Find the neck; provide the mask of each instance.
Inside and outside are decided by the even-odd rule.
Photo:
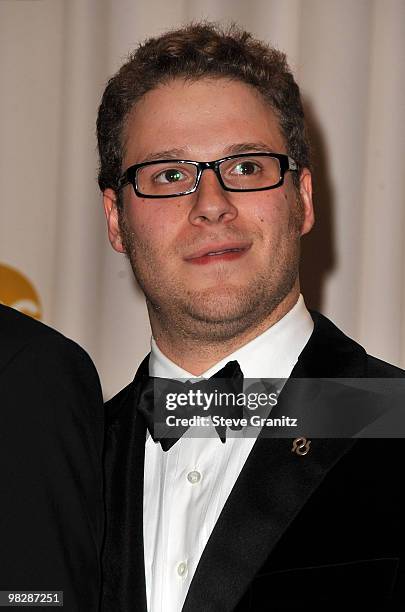
[[[255,338],[275,324],[291,310],[298,300],[299,294],[299,285],[296,285],[290,293],[266,316],[261,320],[226,339],[197,338],[182,332],[172,325],[166,325],[155,316],[152,309],[148,306],[150,320],[153,336],[159,348],[166,357],[191,374],[198,376],[229,355]]]

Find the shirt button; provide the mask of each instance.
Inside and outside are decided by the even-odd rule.
[[[198,483],[201,479],[201,473],[195,470],[188,473],[187,476],[188,481],[192,484],[194,484]]]
[[[187,569],[187,564],[184,562],[182,562],[178,564],[177,568],[177,572],[180,577],[185,577],[187,573],[188,567]]]

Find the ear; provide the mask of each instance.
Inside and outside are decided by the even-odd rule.
[[[315,221],[313,204],[312,197],[312,179],[311,172],[306,167],[301,171],[300,180],[300,194],[303,207],[303,221],[301,229],[301,236],[307,234],[312,228]]]
[[[113,249],[120,253],[126,253],[122,241],[118,220],[117,197],[115,191],[110,188],[106,188],[103,193],[103,202],[108,231],[108,236]]]

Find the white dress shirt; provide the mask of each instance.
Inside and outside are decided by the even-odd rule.
[[[232,431],[235,436],[227,438],[224,444],[216,434],[211,437],[182,437],[166,452],[148,435],[145,450],[144,492],[144,549],[147,604],[149,612],[180,612],[184,603],[188,589],[204,549],[217,520],[255,442],[255,438],[247,437]],[[296,304],[281,320],[254,339],[206,371],[201,377],[208,378],[230,361],[237,359],[245,378],[288,378],[297,360],[313,331],[313,322],[301,294]],[[149,370],[150,376],[170,378],[196,378],[169,360],[161,351],[152,337]]]

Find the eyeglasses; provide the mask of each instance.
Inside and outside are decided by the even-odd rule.
[[[230,156],[210,162],[200,162],[188,160],[168,160],[148,161],[130,166],[118,180],[118,190],[128,184],[132,185],[136,195],[145,198],[167,198],[181,196],[193,193],[197,190],[203,171],[209,169],[214,171],[221,186],[224,190],[234,192],[247,192],[268,190],[282,186],[286,170],[297,171],[299,166],[292,158],[284,154],[259,152],[254,154],[248,153]]]

